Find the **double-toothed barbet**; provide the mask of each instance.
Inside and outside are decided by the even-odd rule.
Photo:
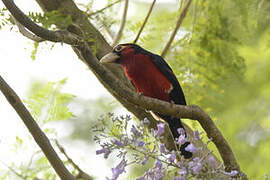
[[[152,53],[146,50],[135,44],[119,44],[114,48],[112,52],[104,56],[100,61],[102,63],[117,63],[121,65],[127,78],[132,82],[136,89],[138,93],[144,94],[142,95],[176,104],[186,105],[185,97],[181,87],[177,79],[172,70],[162,57],[158,55]],[[167,122],[169,126],[174,138],[178,138],[179,134],[177,130],[179,128],[185,129],[179,118],[161,114],[157,112],[153,113],[158,116]],[[181,154],[187,159],[192,157],[192,153],[184,149],[191,143],[187,142],[181,145],[180,150]]]

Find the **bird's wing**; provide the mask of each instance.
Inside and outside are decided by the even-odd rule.
[[[181,87],[175,75],[170,67],[162,57],[158,55],[152,54],[152,57],[150,58],[155,65],[159,70],[171,83],[173,87],[172,91],[168,94],[170,95],[170,100],[172,101],[176,104],[186,105],[185,97]]]

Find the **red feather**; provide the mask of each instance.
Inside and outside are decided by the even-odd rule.
[[[172,86],[170,82],[159,70],[150,59],[150,57],[144,54],[137,53],[131,52],[131,48],[129,52],[128,51],[128,56],[123,55],[121,59],[121,65],[123,68],[126,75],[132,82],[136,88],[138,92],[143,93],[144,96],[155,98],[169,102],[169,93],[172,88]],[[133,53],[131,56],[129,54]]]

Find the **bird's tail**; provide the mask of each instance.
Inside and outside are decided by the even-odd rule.
[[[179,118],[175,118],[170,116],[162,115],[158,115],[167,122],[174,138],[174,139],[179,138],[180,135],[178,131],[179,128],[183,128],[185,132],[185,137],[187,137],[185,129],[180,119]],[[191,143],[187,141],[188,142],[186,142],[180,146],[180,151],[182,156],[183,155],[185,159],[188,159],[192,157],[192,153],[188,151],[185,150],[185,148]]]

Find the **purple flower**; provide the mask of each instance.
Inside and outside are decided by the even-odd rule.
[[[151,177],[151,180],[162,180],[164,176],[164,171],[162,171],[161,166],[160,168],[156,168],[154,173],[152,174],[154,175],[152,179]]]
[[[165,171],[161,170],[163,169],[159,167],[161,163],[156,161],[156,163],[160,164],[158,165],[157,166],[157,167],[153,169],[150,169],[145,173],[144,178],[146,180],[162,180],[164,176]]]
[[[186,142],[186,138],[185,135],[180,135],[177,140],[177,144],[184,144]]]
[[[198,156],[197,158],[196,156],[193,160],[188,163],[188,164],[190,168],[194,174],[198,174],[203,167],[203,166],[199,160]]]
[[[221,171],[224,175],[231,176],[232,177],[238,174],[238,171],[237,170],[233,170],[230,172]]]
[[[145,142],[143,141],[137,141],[136,144],[136,146],[141,147],[145,145]]]
[[[192,170],[194,174],[198,174],[199,172],[202,168],[203,167],[201,163],[199,161],[197,164],[196,162],[192,168]]]
[[[183,163],[180,161],[178,161],[177,164],[178,167],[181,168],[183,167]]]
[[[124,143],[119,140],[114,140],[113,143],[119,147],[123,147],[124,145]]]
[[[216,162],[216,161],[213,155],[210,155],[208,158],[208,162],[210,166],[214,167]]]
[[[184,176],[185,176],[187,172],[186,169],[182,168],[178,171],[178,173],[179,175]]]
[[[127,164],[127,162],[124,158],[115,168],[112,168],[112,180],[116,180],[119,176],[121,174],[125,171],[125,168]]]
[[[196,156],[193,160],[193,162],[197,163],[198,161],[199,163],[199,158],[197,157]]]
[[[176,157],[175,153],[173,152],[172,152],[168,159],[169,162],[172,163],[175,161]]]
[[[96,155],[103,154],[104,154],[104,157],[106,160],[111,152],[108,148],[103,148],[101,149],[96,151]]]
[[[145,165],[148,159],[148,158],[145,157],[141,162],[142,165]]]
[[[184,149],[187,151],[194,153],[196,153],[198,149],[191,143]]]
[[[155,132],[155,136],[160,136],[164,133],[165,129],[165,123],[159,123],[157,126],[158,130],[156,131]]]
[[[179,134],[180,135],[184,135],[185,137],[185,130],[182,128],[178,128],[177,131]]]
[[[161,170],[162,168],[162,163],[158,160],[156,160],[155,165],[156,169],[157,169]]]
[[[108,152],[108,148],[103,148],[101,149],[96,151],[96,155],[102,154],[106,152],[107,150]]]
[[[140,136],[140,133],[134,125],[132,125],[131,132],[136,136]]]
[[[234,176],[238,174],[238,171],[236,170],[234,170],[229,173],[231,174],[229,175]]]
[[[198,130],[195,130],[194,133],[194,137],[199,140],[200,139],[200,135]]]
[[[179,176],[175,176],[174,178],[173,176],[173,180],[180,180],[180,177]]]
[[[175,180],[185,180],[185,177],[181,176],[183,177],[176,176],[172,179]]]
[[[110,153],[112,152],[110,151],[108,151],[104,153],[104,158],[107,159],[108,158]]]
[[[164,172],[160,171],[156,171],[154,176],[153,180],[162,180],[164,176]]]
[[[161,153],[164,154],[166,153],[166,149],[164,144],[163,143],[159,145],[161,146],[159,148]]]

